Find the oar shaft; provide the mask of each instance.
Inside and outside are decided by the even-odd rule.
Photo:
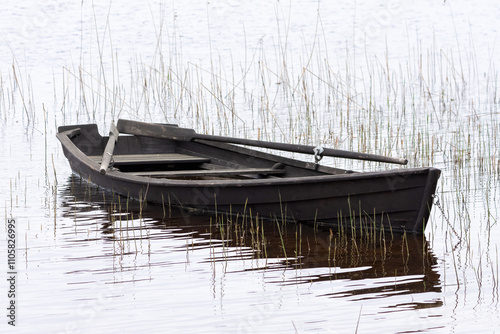
[[[313,146],[298,144],[292,144],[271,142],[247,139],[236,138],[216,136],[197,134],[195,139],[199,139],[245,145],[261,147],[266,148],[305,154],[315,154],[315,149]],[[326,156],[351,159],[400,164],[405,165],[408,161],[405,159],[389,157],[379,155],[349,151],[327,148],[323,148],[322,156]]]
[[[316,154],[314,147],[306,145],[281,143],[264,141],[247,139],[197,134],[193,129],[187,129],[169,125],[146,123],[120,119],[118,122],[118,130],[123,133],[146,136],[181,141],[190,141],[198,139],[228,143],[245,145],[273,149],[306,154]],[[408,161],[405,159],[395,158],[378,155],[324,148],[321,155],[326,156],[380,162],[393,163],[405,165]]]

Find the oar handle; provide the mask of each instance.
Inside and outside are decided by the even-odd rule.
[[[328,148],[324,148],[322,155],[325,155],[335,157],[335,156],[340,157],[360,160],[371,161],[379,162],[390,163],[405,165],[408,163],[408,160],[404,158],[398,158],[390,157],[379,155],[372,154],[347,151],[332,149]]]

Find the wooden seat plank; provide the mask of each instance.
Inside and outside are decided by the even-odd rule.
[[[206,163],[210,162],[211,158],[198,157],[184,154],[174,153],[166,153],[164,154],[140,154],[118,155],[113,156],[114,165],[129,165],[152,164],[162,164],[160,163],[169,164],[200,163]],[[102,156],[88,156],[93,160],[100,163]]]
[[[126,174],[129,174],[138,176],[161,177],[186,177],[193,176],[197,177],[204,176],[224,176],[247,175],[251,174],[268,175],[280,175],[285,173],[285,170],[281,169],[257,168],[239,168],[237,169],[219,169],[197,170],[173,171],[152,171],[130,172]]]

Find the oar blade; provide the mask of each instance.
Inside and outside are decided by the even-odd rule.
[[[191,129],[182,128],[175,126],[177,125],[169,124],[145,123],[122,119],[120,119],[117,124],[117,128],[120,133],[159,138],[168,139],[179,141],[190,141],[196,138],[196,132]]]

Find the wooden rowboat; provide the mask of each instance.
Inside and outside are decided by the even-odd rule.
[[[387,231],[423,233],[428,220],[440,171],[435,168],[402,168],[373,172],[354,172],[322,165],[317,162],[323,155],[404,164],[406,160],[367,154],[297,145],[204,135],[172,125],[136,122],[120,119],[116,128],[112,126],[109,136],[101,136],[95,124],[64,126],[59,127],[57,136],[73,171],[85,180],[121,195],[156,203],[180,206],[211,212],[238,214],[249,214],[265,218],[315,223],[350,228],[383,229]],[[305,162],[239,146],[234,144],[241,144],[304,153],[315,154],[316,162]]]

